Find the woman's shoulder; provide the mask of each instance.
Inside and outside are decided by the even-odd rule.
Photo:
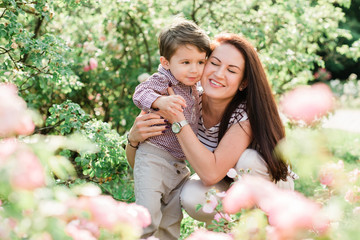
[[[231,119],[230,117],[230,122],[229,122],[231,125],[238,122],[248,120],[248,116],[246,110],[246,104],[244,103],[240,103],[242,104],[239,104],[237,108],[236,108],[232,114]]]

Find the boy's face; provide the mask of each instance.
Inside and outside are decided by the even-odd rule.
[[[189,86],[196,84],[201,78],[206,61],[206,52],[200,52],[196,46],[190,45],[181,45],[176,51],[169,61],[162,57],[160,59],[162,65],[165,69],[169,69],[176,79],[182,83]]]

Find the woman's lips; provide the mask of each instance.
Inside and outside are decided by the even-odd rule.
[[[223,87],[225,86],[220,83],[212,79],[209,79],[209,81],[212,86],[219,87]]]

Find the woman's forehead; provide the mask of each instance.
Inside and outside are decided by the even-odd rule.
[[[213,51],[210,57],[212,57],[222,62],[230,64],[234,64],[237,63],[236,65],[242,64],[245,61],[242,53],[234,46],[230,44],[226,43],[225,44],[221,44],[216,47]]]

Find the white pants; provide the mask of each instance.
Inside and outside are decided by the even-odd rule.
[[[147,208],[151,215],[151,225],[144,229],[142,238],[147,238],[153,235],[161,240],[177,240],[180,235],[180,230],[182,217],[182,212],[179,197],[182,187],[190,175],[190,171],[187,167],[185,162],[175,158],[166,151],[159,148],[149,143],[145,142],[140,144],[139,148],[136,153],[134,171],[135,195],[136,203]]]
[[[214,187],[220,191],[218,192],[226,191],[229,187],[229,182],[223,180],[216,184],[212,186],[204,186],[199,177],[195,173],[184,185],[180,195],[180,199],[183,209],[193,218],[199,221],[206,222],[208,225],[214,218],[215,213],[211,213],[211,214],[203,212],[202,210],[196,211],[196,206],[199,204],[204,205],[206,201],[206,193],[209,189]],[[235,167],[236,170],[244,169],[242,170],[250,169],[249,175],[259,176],[271,181],[270,175],[269,175],[266,163],[261,156],[256,150],[250,149],[246,149],[241,156]],[[287,181],[280,181],[276,183],[279,188],[293,190],[294,188],[294,182],[292,178],[288,175]]]

